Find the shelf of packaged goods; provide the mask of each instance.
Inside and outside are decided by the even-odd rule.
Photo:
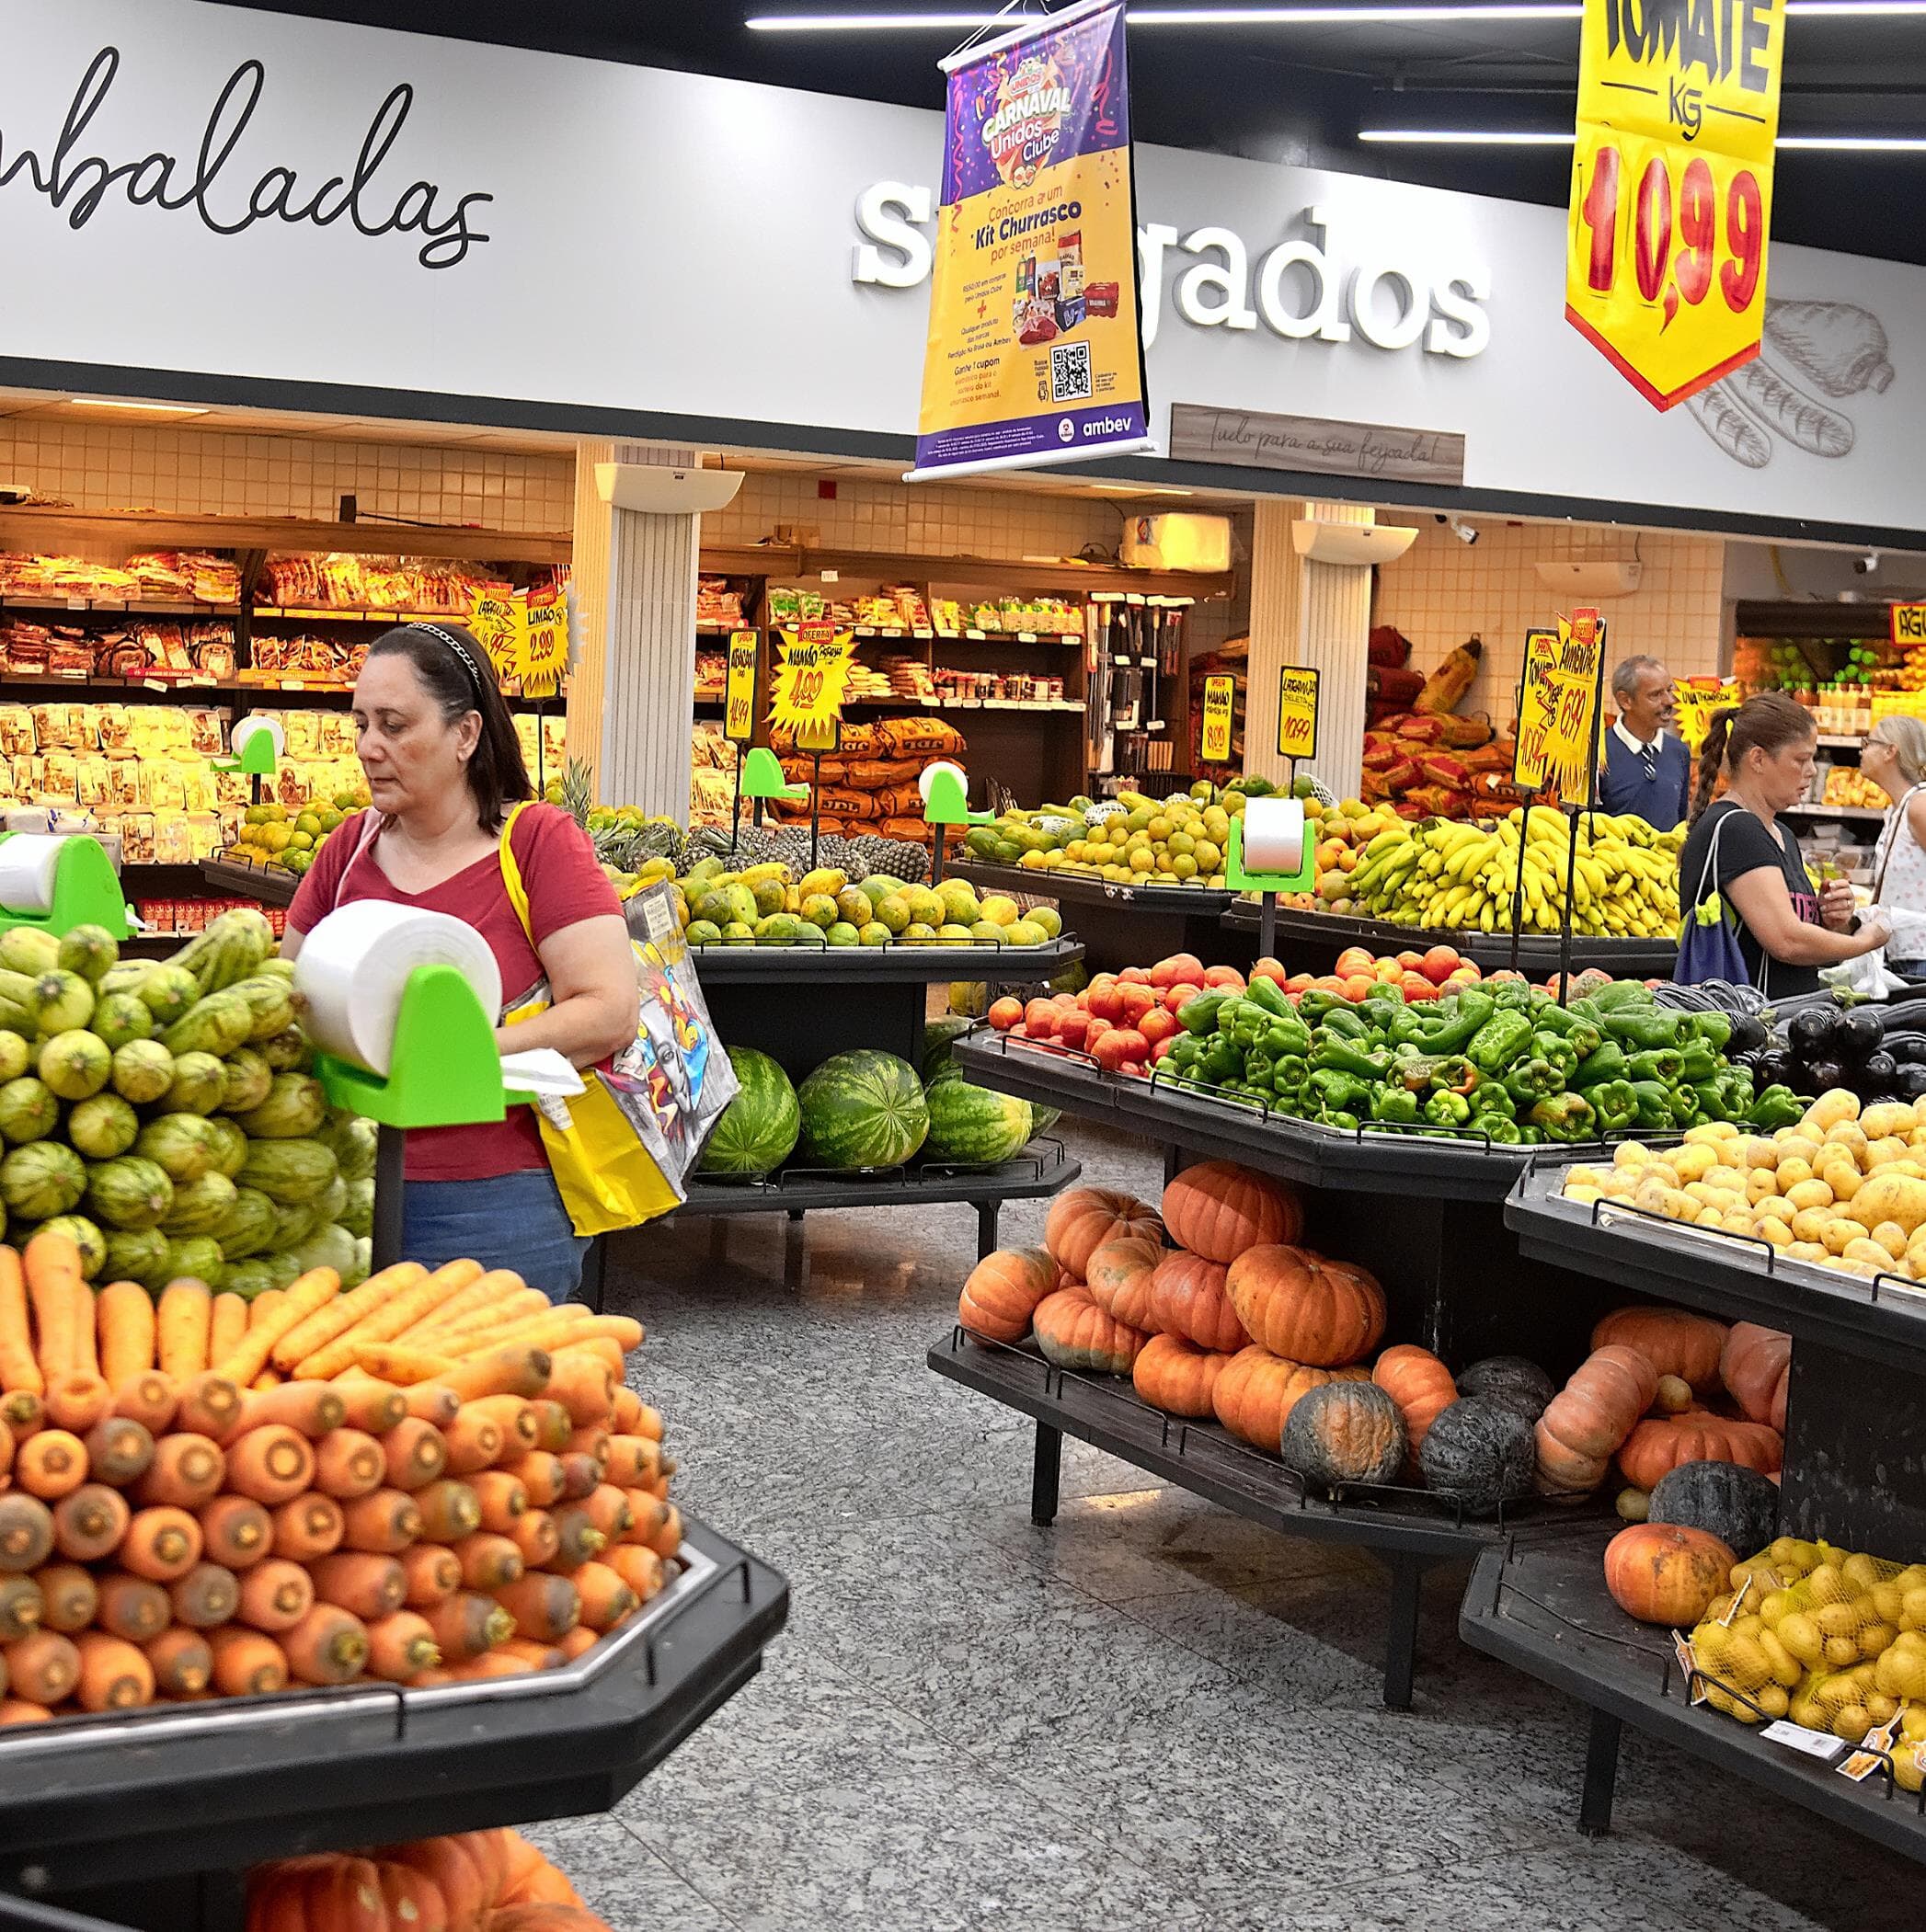
[[[235,620],[238,605],[205,602],[190,600],[131,599],[123,601],[108,599],[63,598],[52,593],[10,592],[0,596],[0,612],[17,612],[67,617],[97,616],[107,618],[126,616],[184,617]]]
[[[1028,1349],[985,1341],[958,1328],[929,1349],[926,1362],[934,1372],[1033,1418],[1038,1425],[1031,1502],[1033,1522],[1047,1526],[1056,1515],[1061,1439],[1066,1434],[1283,1535],[1363,1546],[1377,1554],[1392,1572],[1393,1605],[1384,1683],[1385,1704],[1402,1709],[1410,1706],[1421,1572],[1433,1561],[1475,1556],[1500,1544],[1519,1518],[1479,1520],[1419,1489],[1358,1487],[1327,1494],[1215,1423],[1175,1418],[1141,1401],[1127,1378],[1074,1375],[1054,1367]]]
[[[1347,949],[1357,945],[1385,955],[1447,945],[1487,971],[1512,965],[1510,933],[1486,933],[1479,930],[1434,930],[1281,907],[1274,912],[1278,956],[1295,970],[1322,971]],[[1574,934],[1571,958],[1574,970],[1595,968],[1626,978],[1668,977],[1679,955],[1676,938],[1613,939]],[[1535,932],[1519,936],[1518,969],[1533,977],[1544,977],[1560,970],[1559,937]],[[1224,912],[1224,926],[1255,942],[1261,929],[1261,908],[1255,899],[1237,898]]]
[[[285,907],[291,904],[300,881],[292,874],[230,861],[211,859],[200,862],[200,874],[206,883],[222,893],[247,897],[268,905]]]
[[[1036,946],[1003,946],[992,941],[964,943],[895,940],[878,946],[830,947],[822,943],[715,941],[690,948],[703,986],[757,985],[797,980],[841,985],[889,982],[922,984],[985,978],[1021,983],[1048,981],[1082,958],[1084,948],[1075,936],[1070,935]]]
[[[1082,646],[1085,640],[1081,632],[1010,633],[1000,631],[993,632],[972,628],[960,631],[942,630],[930,634],[945,643],[1014,642],[1026,645],[1043,644]]]
[[[1866,742],[1866,734],[1829,734],[1822,732],[1817,738],[1817,747],[1826,749],[1862,749]]]
[[[561,1672],[419,1690],[378,1684],[105,1715],[9,1731],[0,1742],[0,1889],[31,1897],[66,1900],[153,1931],[198,1923],[195,1915],[168,1915],[167,1881],[193,1876],[215,1881],[264,1858],[608,1810],[760,1670],[762,1652],[787,1621],[788,1586],[780,1574],[696,1522],[685,1524],[682,1574],[637,1617]],[[130,1896],[107,1910],[103,1888],[130,1887]]]
[[[1867,823],[1883,822],[1887,815],[1883,808],[1841,806],[1820,803],[1798,804],[1782,808],[1787,816]]]
[[[1628,1618],[1612,1602],[1604,1585],[1601,1558],[1611,1529],[1573,1524],[1558,1533],[1521,1533],[1512,1547],[1480,1551],[1460,1611],[1460,1635],[1471,1646],[1566,1694],[1590,1709],[1590,1731],[1578,1816],[1579,1830],[1594,1836],[1609,1831],[1621,1733],[1625,1724],[1731,1775],[1745,1778],[1840,1827],[1916,1859],[1926,1860],[1926,1809],[1920,1795],[1898,1789],[1883,1764],[1859,1783],[1841,1774],[1833,1756],[1811,1756],[1691,1698],[1697,1684],[1688,1678],[1667,1632]]]
[[[979,1259],[996,1250],[999,1210],[1006,1201],[1049,1198],[1072,1184],[1081,1176],[1081,1163],[1070,1157],[1060,1142],[1045,1136],[1036,1139],[1015,1160],[990,1165],[931,1161],[852,1173],[791,1167],[765,1176],[690,1175],[684,1200],[674,1214],[703,1218],[784,1212],[797,1221],[808,1212],[855,1207],[917,1207],[955,1203],[974,1205],[979,1218]]]
[[[466,623],[469,614],[465,612],[425,612],[380,607],[353,607],[257,605],[250,607],[250,619],[281,622],[317,623],[338,622],[393,623]]]
[[[1179,950],[1197,954],[1208,963],[1228,963],[1238,949],[1238,936],[1224,929],[1221,918],[1234,896],[1225,890],[1181,885],[1124,886],[1089,875],[1003,864],[960,855],[946,863],[946,870],[985,890],[1051,899],[1072,909],[1091,971],[1118,970],[1129,965],[1147,966]],[[1244,949],[1244,964],[1255,956],[1254,947]]]
[[[1338,1129],[1274,1113],[1165,1078],[1107,1073],[1085,1057],[980,1028],[956,1041],[952,1049],[958,1070],[975,1083],[1201,1155],[1230,1160],[1308,1187],[1397,1193],[1415,1197],[1498,1203],[1508,1195],[1533,1150],[1437,1130]]]
[[[1505,1218],[1525,1257],[1604,1278],[1642,1294],[1791,1332],[1799,1341],[1926,1377],[1926,1286],[1891,1276],[1868,1279],[1784,1257],[1765,1241],[1667,1219],[1606,1200],[1589,1204],[1565,1201],[1561,1193],[1570,1159],[1538,1151],[1506,1202]]]
[[[1231,595],[1235,584],[1232,573],[1150,572],[1076,558],[969,559],[940,554],[912,554],[842,551],[805,546],[799,554],[797,575],[814,577],[826,568],[851,576],[894,582],[994,584],[1001,590],[1039,592],[1118,590],[1201,599]],[[711,562],[712,552],[704,551],[700,568],[709,574],[728,574]],[[772,574],[766,566],[758,566],[757,574]]]
[[[42,555],[118,543],[131,548],[331,552],[460,559],[498,565],[512,562],[566,565],[572,561],[573,539],[567,532],[506,532],[460,527],[264,517],[79,510],[57,506],[0,506],[0,549],[27,549]]]

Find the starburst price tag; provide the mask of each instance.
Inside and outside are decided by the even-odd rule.
[[[1320,673],[1316,668],[1291,667],[1281,669],[1279,676],[1278,749],[1279,756],[1295,760],[1309,760],[1316,757]]]
[[[1598,680],[1604,650],[1605,626],[1595,611],[1579,611],[1554,629],[1528,632],[1519,707],[1513,783],[1522,791],[1536,791],[1551,784],[1565,801],[1583,800],[1589,780],[1591,749],[1598,727]]]
[[[1706,0],[1691,7],[1654,6],[1650,0],[1587,0],[1582,28],[1576,130],[1568,230],[1566,316],[1661,410],[1692,396],[1759,354],[1764,310],[1766,257],[1783,40],[1784,0]]]
[[[557,591],[533,594],[527,600],[525,621],[515,640],[514,671],[525,697],[544,698],[555,695],[560,689],[568,659],[568,632],[566,593]]]
[[[468,614],[467,626],[487,652],[499,680],[514,676],[520,634],[526,623],[525,605],[519,594],[505,586],[485,589],[475,597]]]
[[[1742,701],[1742,692],[1737,679],[1697,678],[1680,680],[1675,689],[1677,735],[1694,755],[1706,736],[1714,712],[1723,708],[1736,708]]]
[[[770,714],[772,726],[793,733],[797,749],[808,751],[833,751],[840,735],[841,716],[854,640],[853,632],[837,630],[833,623],[804,623],[780,641]]]

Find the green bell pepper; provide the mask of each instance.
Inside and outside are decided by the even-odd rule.
[[[1433,1092],[1425,1103],[1424,1113],[1426,1120],[1434,1126],[1455,1127],[1466,1125],[1472,1119],[1472,1109],[1469,1103],[1462,1094],[1455,1092],[1441,1090]]]
[[[1530,1053],[1532,1057],[1543,1059],[1558,1069],[1562,1081],[1567,1081],[1576,1066],[1579,1056],[1575,1046],[1566,1037],[1546,1028],[1534,1033],[1530,1043]]]
[[[1418,1030],[1410,1037],[1425,1055],[1462,1053],[1497,1011],[1492,996],[1479,988],[1466,987],[1454,999],[1434,1002],[1428,1014],[1419,1008]]]
[[[1342,994],[1313,987],[1305,989],[1300,996],[1297,1005],[1298,1015],[1309,1025],[1314,1025],[1335,1012],[1352,1012],[1352,1003]]]
[[[1688,1035],[1681,1044],[1682,1069],[1680,1078],[1687,1082],[1694,1084],[1714,1079],[1725,1069],[1722,1057],[1709,1044],[1695,1035]]]
[[[1596,1024],[1578,1011],[1576,1002],[1573,1007],[1562,1008],[1548,998],[1542,1006],[1534,1008],[1532,1014],[1534,1030],[1542,1031],[1550,1030],[1567,1037],[1580,1029],[1589,1027],[1596,1032]]]
[[[1519,1057],[1533,1036],[1530,1018],[1521,1012],[1510,1011],[1496,1013],[1473,1036],[1464,1052],[1477,1070],[1488,1076],[1499,1076]]]
[[[1311,1037],[1310,1031],[1292,1014],[1274,1022],[1260,1043],[1262,1049],[1273,1057],[1303,1056],[1308,1054]]]
[[[1658,1081],[1669,1087],[1677,1084],[1684,1071],[1685,1062],[1683,1054],[1670,1048],[1655,1048],[1633,1053],[1628,1057],[1628,1077],[1635,1082],[1649,1080]]]
[[[1372,1080],[1362,1079],[1342,1069],[1319,1067],[1313,1064],[1305,1085],[1306,1097],[1320,1116],[1339,1112],[1352,1115],[1355,1126],[1357,1114],[1369,1112],[1375,1083]]]
[[[1480,1075],[1469,1059],[1461,1055],[1443,1055],[1394,1059],[1387,1079],[1402,1084],[1411,1092],[1439,1091],[1469,1095],[1480,1083]]]
[[[1488,1113],[1475,1115],[1473,1125],[1483,1129],[1490,1142],[1496,1145],[1517,1145],[1525,1141],[1525,1135],[1516,1121],[1507,1116]]]
[[[1604,1011],[1603,1030],[1608,1036],[1619,1040],[1630,1051],[1678,1048],[1681,1035],[1683,1015],[1675,1011],[1648,1006],[1640,1008],[1612,1007]]]
[[[1187,1034],[1202,1036],[1216,1031],[1222,1009],[1231,1001],[1232,995],[1221,991],[1209,991],[1192,998],[1178,1010],[1176,1016],[1180,1025]]]
[[[1529,1125],[1538,1127],[1551,1139],[1565,1142],[1578,1142],[1597,1137],[1597,1114],[1585,1096],[1574,1093],[1562,1093],[1542,1099],[1530,1110]]]
[[[1373,1085],[1382,1080],[1392,1064],[1389,1051],[1367,1047],[1340,1035],[1331,1035],[1322,1025],[1312,1038],[1310,1062],[1313,1070],[1336,1070]]]
[[[1216,1085],[1239,1076],[1243,1064],[1242,1056],[1232,1041],[1221,1033],[1206,1043],[1197,1068],[1197,1077],[1207,1083]]]
[[[1274,1023],[1273,1018],[1264,1008],[1252,1002],[1239,1000],[1222,1009],[1219,1018],[1219,1036],[1228,1037],[1241,1052],[1247,1051],[1264,1038]]]
[[[1581,1059],[1567,1080],[1567,1085],[1578,1091],[1586,1091],[1603,1081],[1628,1079],[1629,1061],[1617,1041],[1602,1042]]]
[[[1395,1086],[1382,1086],[1373,1092],[1370,1103],[1370,1113],[1373,1120],[1386,1125],[1413,1125],[1418,1120],[1419,1109],[1416,1094],[1405,1088]]]
[[[1613,980],[1587,996],[1591,1003],[1599,1012],[1608,1014],[1616,1012],[1653,1008],[1653,993],[1641,980]]]
[[[1687,1018],[1687,1027],[1691,1033],[1716,1051],[1723,1051],[1729,1043],[1733,1030],[1731,1017],[1718,1010],[1690,1012]]]
[[[1184,1074],[1193,1073],[1204,1052],[1204,1041],[1188,1033],[1182,1033],[1174,1037],[1171,1050],[1165,1058],[1175,1071]]]
[[[1359,1114],[1347,1109],[1320,1109],[1310,1116],[1315,1123],[1354,1133],[1362,1126]]]
[[[1244,999],[1264,1008],[1275,1017],[1281,1018],[1295,1012],[1278,983],[1265,975],[1255,975],[1250,979],[1244,991]]]
[[[1367,1018],[1356,1006],[1347,1005],[1327,1012],[1316,1023],[1318,1027],[1331,1034],[1339,1035],[1359,1041],[1367,1040],[1372,1030]]]
[[[1558,1093],[1564,1085],[1564,1077],[1557,1068],[1543,1058],[1535,1057],[1517,1063],[1505,1077],[1504,1084],[1516,1102],[1527,1104]]]
[[[1602,1081],[1584,1091],[1584,1097],[1595,1110],[1600,1133],[1607,1133],[1634,1125],[1639,1115],[1638,1096],[1632,1083],[1620,1078]]]
[[[1526,980],[1500,981],[1493,988],[1487,981],[1488,995],[1494,1002],[1494,1011],[1518,1011],[1530,1014],[1532,1009],[1532,995],[1534,990]]]
[[[1805,1107],[1799,1097],[1784,1085],[1774,1082],[1757,1094],[1747,1113],[1747,1124],[1768,1132],[1794,1124],[1803,1116]]]
[[[1254,1050],[1245,1057],[1244,1078],[1247,1084],[1268,1093],[1274,1092],[1274,1064],[1270,1058],[1260,1052]]]
[[[1508,1120],[1515,1118],[1516,1105],[1514,1099],[1499,1080],[1486,1080],[1480,1083],[1469,1096],[1473,1115],[1479,1117],[1488,1116]]]

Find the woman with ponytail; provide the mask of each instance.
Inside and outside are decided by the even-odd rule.
[[[1837,879],[1817,892],[1791,833],[1777,817],[1806,796],[1812,782],[1817,735],[1811,713],[1780,692],[1754,695],[1737,708],[1714,712],[1700,757],[1690,833],[1680,853],[1680,897],[1684,918],[1715,892],[1737,924],[1736,936],[1753,985],[1776,999],[1820,989],[1819,969],[1871,952],[1885,943],[1889,929],[1876,910],[1854,931],[1851,885]],[[1722,770],[1728,788],[1715,805],[1711,799]]]

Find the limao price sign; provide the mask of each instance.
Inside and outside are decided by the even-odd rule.
[[[1226,763],[1232,760],[1234,693],[1234,679],[1232,675],[1215,674],[1205,678],[1200,738],[1200,759],[1206,763]]]
[[[752,630],[732,632],[728,649],[725,696],[725,737],[739,744],[750,742],[753,735],[759,649],[758,634]]]
[[[1585,0],[1567,249],[1566,316],[1661,410],[1690,397],[1759,354],[1766,292],[1766,257],[1783,40],[1783,0]]]
[[[557,693],[568,666],[568,616],[565,591],[532,593],[525,602],[526,619],[516,637],[514,670],[525,697],[545,698]]]
[[[1320,670],[1307,667],[1286,667],[1279,673],[1278,727],[1278,751],[1280,756],[1294,760],[1309,760],[1316,757]]]
[[[1590,781],[1590,762],[1597,736],[1599,678],[1603,657],[1605,627],[1594,612],[1579,612],[1554,629],[1528,632],[1520,694],[1513,783],[1521,790],[1534,792],[1551,785],[1568,802],[1586,798]]]
[[[836,748],[854,638],[853,632],[838,630],[832,622],[805,622],[780,640],[770,715],[774,727],[792,731],[798,750],[831,751]]]
[[[1890,609],[1890,635],[1893,646],[1903,648],[1926,646],[1926,603],[1896,603]]]

